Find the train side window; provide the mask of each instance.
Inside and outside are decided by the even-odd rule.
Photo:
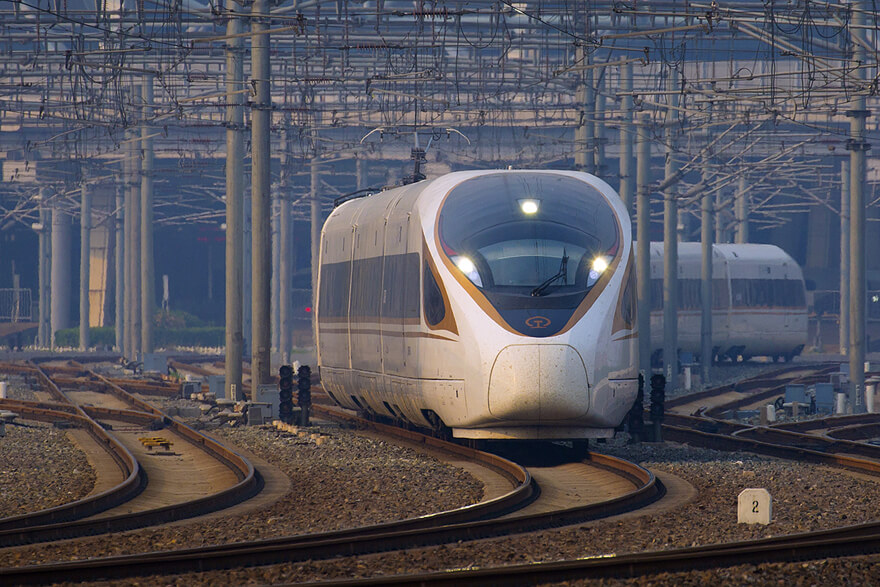
[[[733,307],[744,307],[750,305],[748,281],[743,279],[731,279],[731,284]]]
[[[402,316],[402,309],[404,296],[405,292],[406,282],[402,273],[402,265],[400,262],[400,255],[388,255],[383,258],[384,262],[382,304],[382,311],[381,313],[384,318],[398,318]]]
[[[375,257],[355,261],[352,268],[351,291],[351,312],[352,318],[378,318],[380,314],[382,295],[382,280],[383,266],[381,257]]]
[[[322,317],[329,318],[343,318],[348,317],[350,285],[350,261],[326,264],[321,268],[321,284],[319,304]]]
[[[804,285],[801,281],[795,280],[788,281],[788,282],[793,290],[791,298],[791,305],[798,307],[803,307],[806,305]]]
[[[773,305],[781,307],[803,307],[805,304],[805,299],[804,288],[802,284],[799,280],[789,279],[774,280],[774,296]]]
[[[662,310],[664,297],[663,292],[663,279],[651,278],[651,310],[654,311]]]
[[[391,255],[384,257],[384,282],[382,300],[382,316],[390,318],[418,318],[419,314],[419,253],[408,253],[407,254]]]
[[[679,279],[679,308],[687,310],[697,309],[701,308],[700,303],[701,284],[700,280],[694,279]]]
[[[726,279],[712,279],[713,309],[727,309],[730,305],[730,296],[728,283]]]
[[[429,325],[436,326],[442,322],[446,314],[446,310],[441,291],[434,275],[426,261],[423,265],[424,283],[424,312],[426,321]]]
[[[420,256],[418,253],[408,253],[404,255],[403,263],[404,267],[403,271],[406,283],[405,290],[405,298],[403,301],[403,312],[405,318],[414,318],[418,319],[420,310],[420,297],[419,278]]]
[[[771,300],[769,305],[776,307],[784,307],[790,305],[790,297],[786,281],[782,280],[772,280],[772,295]]]

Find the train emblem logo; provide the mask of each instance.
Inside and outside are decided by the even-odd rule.
[[[543,316],[534,316],[525,320],[525,324],[531,328],[536,329],[540,329],[547,328],[551,324],[551,320]]]

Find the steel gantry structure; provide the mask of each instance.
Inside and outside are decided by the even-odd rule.
[[[880,129],[870,114],[877,104],[878,16],[868,1],[828,2],[406,1],[134,0],[0,0],[0,159],[0,230],[35,224],[45,231],[40,276],[41,343],[50,346],[53,332],[67,323],[61,299],[71,276],[63,273],[72,217],[80,217],[85,264],[98,247],[114,251],[114,304],[107,304],[94,267],[81,268],[81,324],[95,323],[104,306],[114,306],[118,345],[128,357],[153,348],[150,326],[154,303],[153,226],[224,222],[226,233],[227,384],[241,389],[240,359],[246,345],[254,361],[254,386],[268,380],[270,347],[288,352],[290,270],[283,255],[270,256],[273,213],[279,242],[288,251],[292,217],[311,222],[312,256],[322,217],[335,195],[395,182],[405,161],[427,159],[427,175],[464,167],[567,166],[601,175],[617,188],[639,222],[640,307],[650,309],[646,248],[652,232],[662,231],[666,254],[664,306],[676,308],[675,253],[677,240],[700,238],[707,256],[712,241],[747,241],[751,231],[784,225],[795,215],[821,208],[841,216],[842,232],[853,237],[842,245],[841,308],[851,309],[840,346],[850,354],[853,382],[863,385],[866,270],[880,267],[863,256],[867,243],[878,242],[877,199],[868,149]],[[677,352],[674,326],[666,326],[664,355]],[[711,299],[711,281],[704,258],[703,300]],[[650,328],[643,312],[639,327],[643,337]]]

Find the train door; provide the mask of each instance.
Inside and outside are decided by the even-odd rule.
[[[318,349],[320,353],[322,366],[347,369],[351,368],[350,357],[350,339],[349,318],[352,229],[344,225],[341,229],[325,230],[322,239],[317,320]]]
[[[350,332],[352,369],[377,373],[382,373],[381,333],[380,315],[382,284],[382,259],[384,240],[383,230],[384,226],[382,217],[377,214],[369,215],[363,214],[355,222],[351,282]]]
[[[382,347],[384,371],[388,375],[403,375],[406,363],[406,333],[403,303],[406,298],[407,279],[406,270],[406,252],[409,228],[409,214],[392,213],[386,224],[385,237],[385,249],[382,292]]]
[[[723,253],[713,246],[712,263],[712,295],[713,299],[712,306],[712,346],[722,352],[726,351],[731,343],[731,335],[732,313],[730,263]]]

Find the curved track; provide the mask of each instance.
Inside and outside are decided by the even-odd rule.
[[[57,400],[59,404],[7,400],[5,405],[31,417],[48,421],[64,420],[84,429],[113,457],[126,476],[123,482],[104,492],[51,509],[0,520],[0,547],[113,532],[189,518],[235,505],[255,495],[261,488],[260,476],[247,460],[213,440],[170,418],[148,403],[129,394],[117,384],[99,375],[86,371],[92,385],[109,391],[124,405],[134,406],[135,410],[114,408],[77,406],[58,387],[43,367],[33,365],[20,370],[37,375],[50,395]],[[125,445],[93,418],[135,424],[139,429],[164,428],[198,451],[206,453],[230,472],[230,486],[195,499],[174,499],[169,505],[167,500],[147,499],[135,509],[130,505],[141,496],[149,498],[147,476],[139,461]],[[73,370],[79,375],[85,370],[80,364],[58,370],[69,374]],[[161,478],[163,467],[154,468],[154,477]]]
[[[786,385],[795,383],[800,384],[810,384],[827,379],[827,375],[838,370],[838,364],[828,364],[815,367],[798,365],[781,368],[772,372],[745,379],[741,381],[700,392],[665,401],[665,408],[668,413],[686,415],[703,414],[717,419],[726,411],[747,408],[766,403],[768,399],[776,397],[783,393]]]
[[[372,578],[343,581],[328,581],[306,585],[453,585],[458,586],[483,585],[488,582],[507,585],[520,585],[600,578],[621,578],[737,565],[803,561],[842,556],[880,554],[880,521],[851,526],[754,540],[608,557],[590,557],[577,560]],[[783,424],[777,427],[754,427],[703,415],[719,413],[778,395],[786,382],[815,381],[829,371],[827,366],[810,372],[802,367],[794,367],[772,374],[669,402],[684,412],[695,412],[700,416],[666,413],[663,434],[667,439],[720,450],[747,451],[788,459],[836,465],[880,477],[880,446],[857,441],[880,436],[880,415],[870,414],[837,417]],[[807,434],[812,430],[821,434]]]
[[[428,545],[479,539],[599,519],[643,507],[662,497],[665,489],[652,473],[638,466],[616,458],[593,454],[589,455],[590,464],[596,468],[609,469],[630,481],[634,489],[608,500],[537,513],[520,513],[514,516],[504,516],[533,501],[538,488],[527,471],[505,459],[397,428],[364,421],[342,412],[315,406],[325,416],[346,420],[353,425],[374,427],[386,434],[450,451],[478,460],[516,480],[518,488],[504,496],[460,509],[401,521],[339,531],[208,547],[0,570],[0,580],[16,583],[41,583],[102,577],[110,578],[223,569],[296,561],[322,559],[420,547]]]

